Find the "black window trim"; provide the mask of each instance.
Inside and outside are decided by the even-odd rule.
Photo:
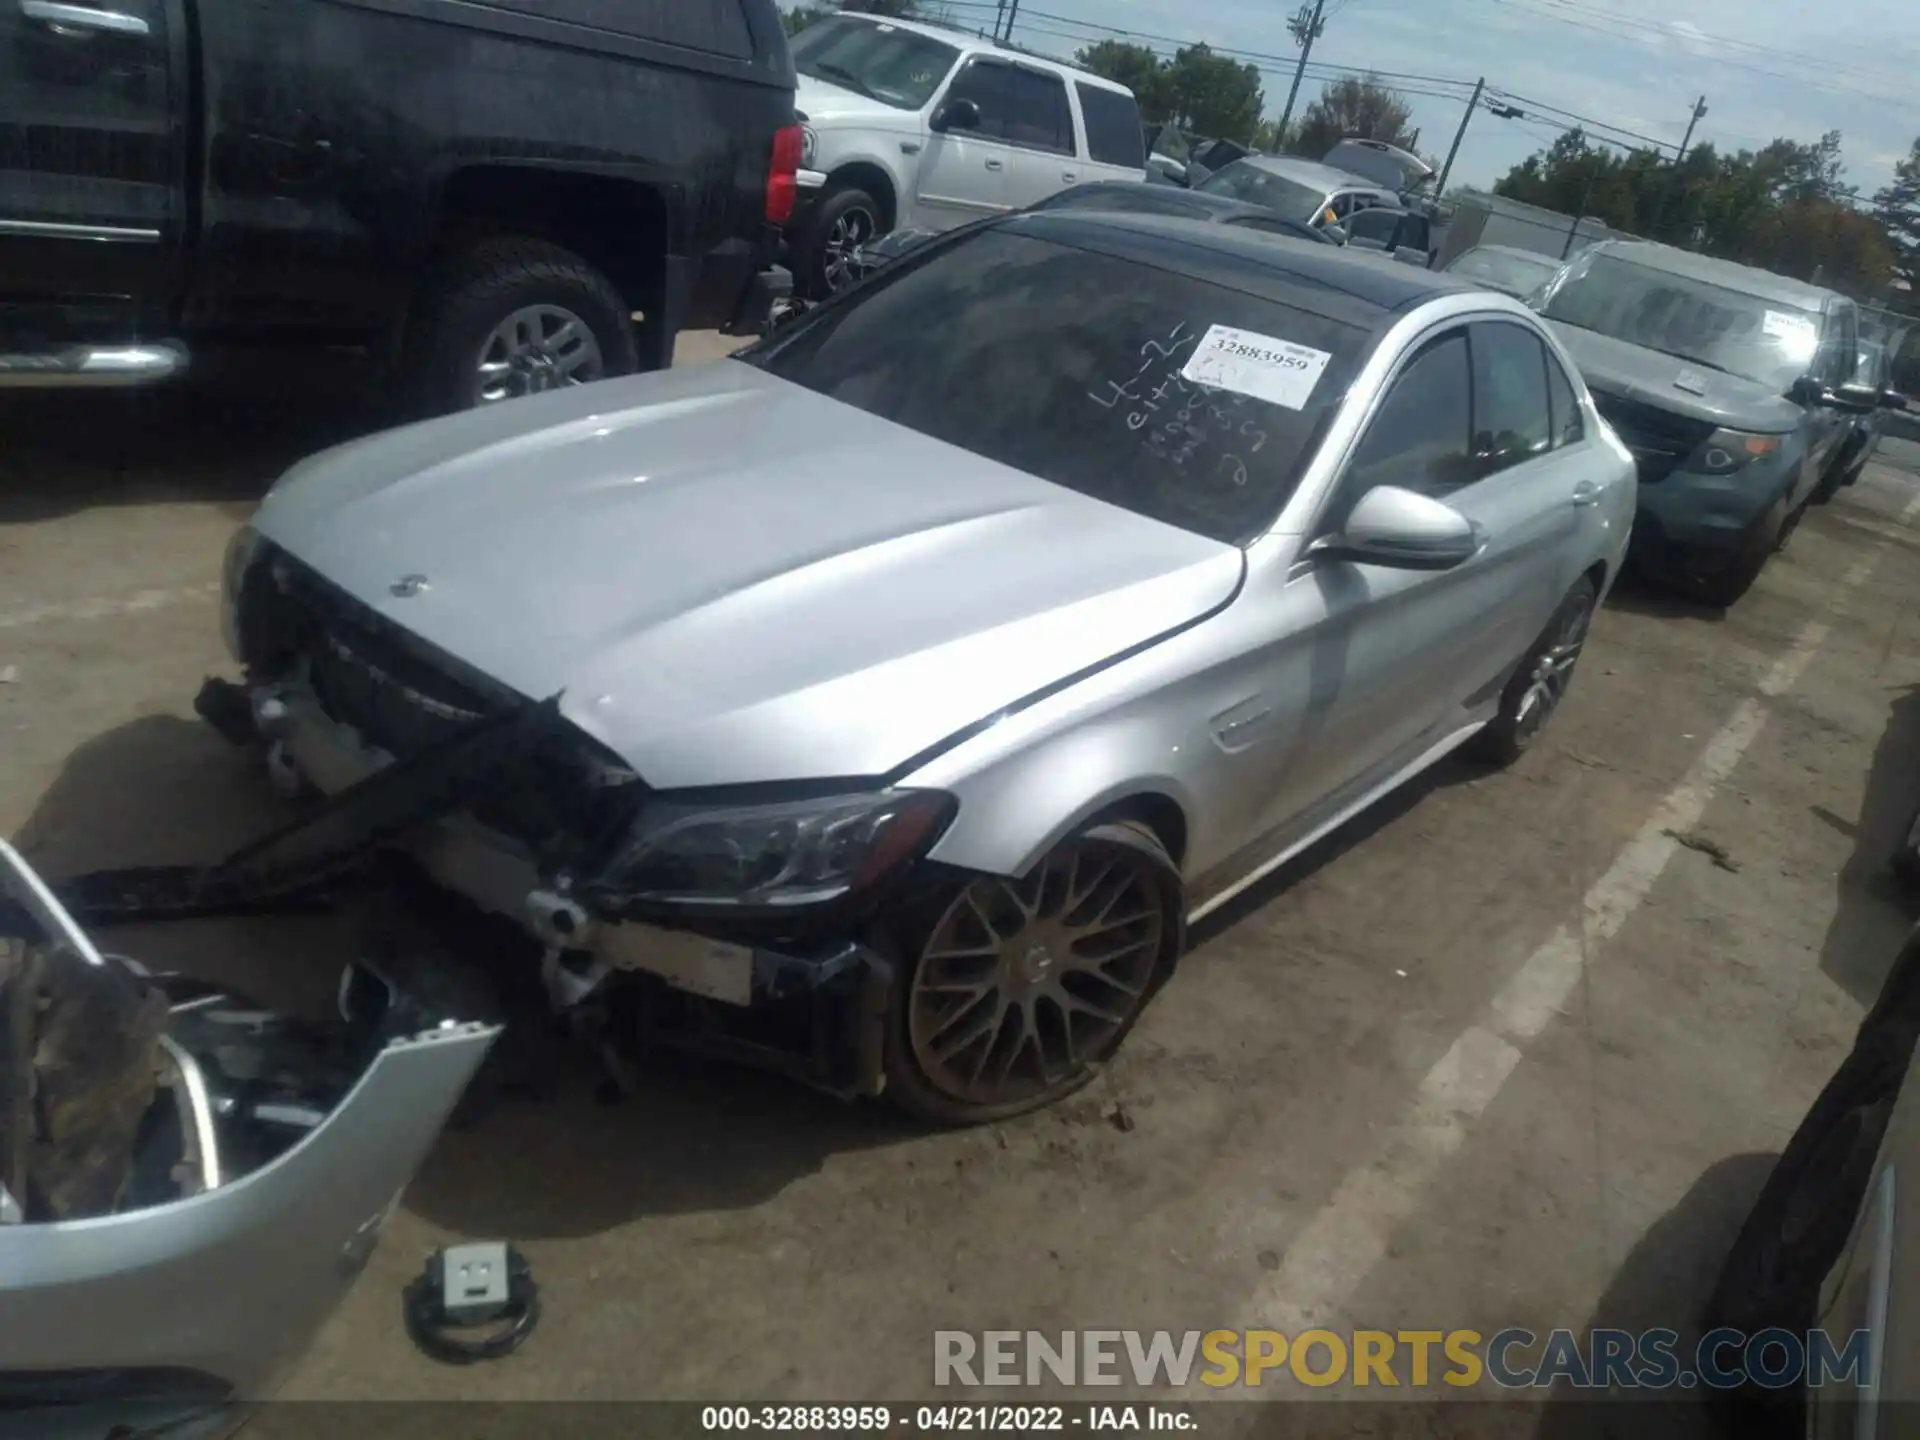
[[[981,143],[999,144],[1023,152],[1079,161],[1085,158],[1078,151],[1082,125],[1072,87],[1061,73],[1036,66],[1021,64],[998,55],[977,52],[968,56],[947,78],[943,88],[932,103],[933,111],[943,105],[957,82],[974,65],[991,65],[1041,76],[1061,85],[1067,93],[1067,113],[1070,132],[1068,150],[1023,143],[1000,136],[969,130],[953,131]]]
[[[1468,407],[1466,445],[1471,447],[1473,408],[1475,400],[1470,327],[1483,311],[1438,319],[1407,341],[1389,374],[1383,380],[1345,450],[1305,532],[1312,539],[1332,533],[1328,528],[1330,515],[1338,512],[1341,494],[1351,477],[1353,461],[1397,384],[1426,350],[1458,333],[1468,347],[1467,383]]]
[[[1310,539],[1326,536],[1329,515],[1335,512],[1342,489],[1350,476],[1352,463],[1392,390],[1411,365],[1430,346],[1457,331],[1464,337],[1468,350],[1467,386],[1468,396],[1468,444],[1471,448],[1474,410],[1478,400],[1472,360],[1472,326],[1487,322],[1510,322],[1532,335],[1540,343],[1548,365],[1562,364],[1549,338],[1523,317],[1503,311],[1474,310],[1436,319],[1406,342],[1390,373],[1386,376],[1349,441],[1306,526],[1305,533]],[[1522,465],[1513,465],[1491,473],[1453,491],[1446,499],[1521,469]],[[1582,435],[1576,445],[1586,445],[1594,439],[1594,430],[1582,406]],[[1531,463],[1573,447],[1556,444],[1524,463]],[[1567,377],[1578,404],[1578,390]],[[1549,382],[1549,415],[1551,424],[1551,386]]]
[[[1478,327],[1504,324],[1521,331],[1534,340],[1542,353],[1543,365],[1542,376],[1548,427],[1546,448],[1532,453],[1525,458],[1489,471],[1459,489],[1464,490],[1550,456],[1560,448],[1554,423],[1553,390],[1550,366],[1556,362],[1549,345],[1538,331],[1520,317],[1508,314],[1484,312],[1473,317],[1469,323],[1469,361],[1473,363],[1473,333]],[[1470,376],[1469,390],[1474,422],[1478,420],[1478,396]],[[1469,451],[1473,461],[1484,463],[1492,458],[1490,453]]]

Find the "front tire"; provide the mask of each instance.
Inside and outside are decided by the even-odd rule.
[[[637,348],[629,307],[610,281],[578,255],[543,241],[510,237],[486,240],[452,258],[428,283],[411,331],[405,366],[421,411],[444,413],[630,373],[637,367]]]
[[[1184,893],[1174,866],[1155,836],[1142,825],[1122,823],[1091,828],[1061,843],[1024,877],[973,876],[943,888],[915,926],[892,996],[884,1058],[888,1098],[917,1117],[948,1125],[984,1124],[1050,1105],[1086,1085],[1121,1044],[1170,968],[1183,940]]]
[[[1545,727],[1565,697],[1586,638],[1597,599],[1597,589],[1591,578],[1583,576],[1568,592],[1540,638],[1516,668],[1502,693],[1496,717],[1474,737],[1473,750],[1481,759],[1497,765],[1510,764],[1524,754]]]
[[[1698,588],[1701,597],[1711,604],[1728,607],[1740,600],[1753,585],[1771,557],[1784,544],[1788,519],[1788,498],[1783,495],[1743,536],[1741,547],[1725,570],[1700,582]]]

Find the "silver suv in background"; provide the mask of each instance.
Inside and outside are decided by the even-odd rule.
[[[1198,192],[1264,206],[1288,219],[1336,233],[1342,242],[1383,251],[1425,266],[1430,256],[1431,227],[1427,216],[1404,205],[1396,193],[1367,178],[1311,161],[1282,156],[1250,155],[1221,169],[1194,188]]]
[[[955,30],[868,15],[840,14],[809,26],[791,41],[803,133],[798,208],[784,230],[788,262],[801,293],[817,298],[841,289],[859,275],[855,257],[862,246],[897,227],[936,231],[1025,207],[1076,184],[1145,177],[1147,160],[1138,105],[1125,85]]]

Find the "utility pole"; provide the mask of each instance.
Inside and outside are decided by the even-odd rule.
[[[1314,40],[1324,31],[1322,15],[1325,0],[1314,0],[1310,14],[1304,0],[1300,9],[1288,22],[1288,29],[1302,50],[1290,88],[1287,100],[1275,132],[1274,151],[1279,154],[1285,141],[1285,136]]]
[[[1658,214],[1660,224],[1655,228],[1664,228],[1665,218],[1672,205],[1675,194],[1681,190],[1683,183],[1681,167],[1690,145],[1692,135],[1699,120],[1709,112],[1703,94],[1696,102],[1690,114],[1689,123],[1675,159],[1672,179],[1661,202]]]
[[[997,0],[996,16],[992,32],[994,40],[998,40],[1004,23],[1007,0]]]
[[[1007,7],[1004,31],[999,37],[1003,42],[1010,43],[1018,13],[1020,0],[1003,0]]]
[[[1477,80],[1470,99],[1436,183],[1434,197],[1436,202],[1444,192],[1451,168],[1456,158],[1468,126],[1469,122],[1479,105],[1485,86],[1484,76]]]

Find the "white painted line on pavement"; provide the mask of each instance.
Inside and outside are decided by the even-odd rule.
[[[0,612],[0,630],[17,629],[51,621],[113,618],[162,608],[215,595],[221,587],[215,583],[169,589],[145,589],[123,597],[111,598],[101,597],[72,602],[59,602],[31,606],[12,612]]]
[[[1764,727],[1768,712],[1758,697],[1744,700],[1583,898],[1580,917],[1542,944],[1497,991],[1483,1020],[1462,1032],[1421,1081],[1410,1110],[1387,1130],[1370,1158],[1348,1174],[1288,1247],[1277,1270],[1261,1285],[1233,1323],[1243,1328],[1270,1326],[1290,1335],[1331,1320],[1385,1255],[1395,1230],[1413,1215],[1430,1183],[1464,1142],[1474,1121],[1487,1109],[1523,1056],[1520,1046],[1538,1036],[1561,1011],[1595,949],[1615,935],[1648,895],[1678,846],[1666,831],[1685,833],[1698,823],[1714,794]],[[1758,686],[1759,697],[1777,698],[1796,684],[1832,630],[1824,620],[1813,620],[1770,668]],[[1856,561],[1839,581],[1828,612],[1839,610],[1894,543],[1890,536]],[[1899,516],[1904,525],[1920,515],[1918,494]]]

